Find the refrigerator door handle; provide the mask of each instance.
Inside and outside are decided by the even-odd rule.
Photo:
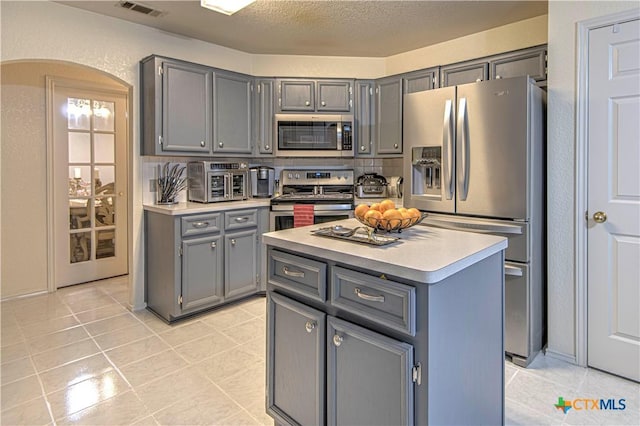
[[[508,265],[505,264],[504,269],[504,274],[508,276],[516,276],[521,277],[523,276],[523,272],[522,268],[520,268]]]
[[[452,170],[453,170],[453,157],[454,153],[453,140],[454,129],[453,108],[452,100],[447,99],[445,103],[443,130],[443,147],[447,150],[446,154],[445,181],[445,196],[447,200],[452,200],[454,189],[454,182]]]
[[[458,175],[458,187],[460,200],[465,201],[468,195],[469,179],[469,142],[467,108],[467,102],[466,98],[460,98],[458,107],[457,126],[457,134],[460,140],[461,154],[461,174]]]

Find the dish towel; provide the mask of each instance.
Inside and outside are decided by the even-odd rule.
[[[294,204],[294,228],[299,227],[310,225],[314,224],[314,204]]]

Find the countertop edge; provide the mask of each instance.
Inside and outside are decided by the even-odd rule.
[[[270,207],[270,199],[266,198],[264,199],[251,199],[239,201],[231,201],[215,203],[205,203],[183,202],[172,205],[143,204],[143,210],[163,214],[174,216],[178,216],[201,213],[218,212],[237,210],[248,208]]]
[[[279,238],[272,233],[262,235],[262,240],[264,244],[313,256],[344,264],[348,264],[383,273],[426,284],[435,284],[468,267],[493,255],[507,248],[507,239],[503,238],[496,242],[463,258],[457,259],[437,270],[427,271],[390,263],[383,260],[376,260],[362,257],[352,253],[347,253],[326,247],[312,246],[287,239]],[[449,232],[462,232],[460,231],[445,231]]]

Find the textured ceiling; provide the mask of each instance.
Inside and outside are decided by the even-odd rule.
[[[345,1],[259,0],[231,16],[221,14],[201,8],[199,1],[132,1],[164,11],[160,17],[153,17],[119,7],[116,0],[98,1],[58,1],[67,5],[122,19],[254,54],[277,54],[334,56],[384,57],[434,44],[547,13],[547,1]]]

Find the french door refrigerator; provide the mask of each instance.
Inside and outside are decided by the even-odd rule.
[[[544,154],[545,132],[544,113],[545,94],[528,76],[487,81],[408,94],[404,94],[403,129],[405,190],[403,203],[405,207],[414,207],[431,213],[421,224],[431,226],[507,236],[509,245],[505,257],[505,350],[515,364],[527,366],[542,347],[544,330],[545,250]]]

